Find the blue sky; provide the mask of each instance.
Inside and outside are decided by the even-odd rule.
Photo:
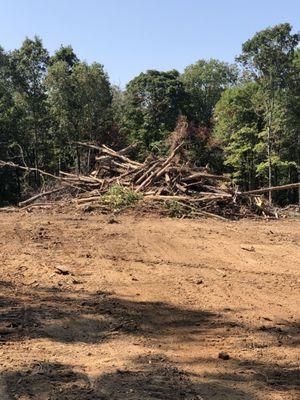
[[[173,68],[183,71],[184,67],[201,58],[216,58],[230,62],[239,54],[243,42],[252,36],[255,32],[268,26],[283,22],[290,22],[296,31],[300,31],[300,0],[206,0],[80,0],[0,0],[1,23],[0,28],[0,45],[8,50],[19,47],[26,36],[32,37],[36,34],[42,38],[45,46],[51,53],[62,44],[71,44],[79,58],[89,62],[96,61],[103,64],[112,82],[124,86],[128,81],[141,72],[150,69],[168,70]]]

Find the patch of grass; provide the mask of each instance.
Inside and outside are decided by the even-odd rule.
[[[165,202],[165,206],[168,212],[168,216],[173,217],[181,217],[183,213],[183,210],[181,205],[178,201],[173,199],[173,200]]]
[[[102,202],[109,206],[112,211],[119,211],[124,208],[138,201],[141,197],[141,195],[135,192],[131,189],[120,185],[112,185],[107,192],[107,193],[102,196]]]

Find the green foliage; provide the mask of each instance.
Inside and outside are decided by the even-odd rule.
[[[154,143],[165,140],[169,133],[173,131],[185,98],[184,88],[179,78],[179,73],[175,70],[166,72],[162,72],[151,70],[141,74],[128,83],[125,95],[125,103],[123,123],[123,127],[129,135],[131,141],[137,141],[141,143],[141,147],[144,151],[148,151]]]
[[[112,98],[110,84],[102,65],[95,63],[91,65],[81,62],[77,62],[73,66],[71,72],[67,61],[58,61],[49,68],[48,75],[46,80],[48,91],[48,109],[53,121],[52,130],[55,143],[59,150],[60,165],[66,165],[72,157],[68,144],[72,141],[85,141],[103,142],[112,122],[112,117],[111,104]],[[77,149],[77,165],[78,171],[82,169],[79,149]],[[90,167],[89,160],[87,167]]]
[[[26,38],[20,49],[13,51],[9,56],[11,69],[10,71],[12,83],[12,94],[14,101],[14,105],[19,115],[19,126],[20,134],[18,138],[20,146],[24,149],[31,165],[38,167],[44,164],[47,148],[44,144],[47,139],[46,137],[49,120],[46,110],[46,100],[47,96],[44,81],[47,69],[49,58],[48,51],[44,48],[40,38],[36,37],[33,40]]]
[[[167,210],[168,216],[175,218],[181,217],[183,214],[182,206],[181,205],[178,201],[173,199],[173,200],[165,202],[165,206]]]
[[[249,82],[231,89],[227,89],[222,95],[220,101],[216,104],[214,135],[219,141],[224,150],[224,164],[228,167],[237,183],[245,189],[268,185],[269,166],[272,165],[272,183],[278,185],[298,181],[300,149],[299,145],[300,139],[300,104],[299,100],[300,86],[298,56],[296,51],[290,70],[291,74],[287,79],[286,86],[280,89],[273,100],[272,109],[272,125],[271,150],[269,158],[267,154],[269,121],[266,120],[266,111],[265,94],[258,82]],[[289,201],[296,201],[296,193],[289,193]],[[280,193],[276,200],[284,201],[282,193]]]
[[[200,166],[206,165],[217,173],[231,172],[235,180],[242,188],[250,189],[269,184],[281,184],[299,181],[300,175],[300,50],[296,48],[300,38],[298,33],[293,34],[290,24],[280,24],[257,33],[243,45],[241,55],[238,59],[242,68],[215,60],[200,60],[186,68],[181,76],[176,70],[164,72],[153,70],[142,73],[129,82],[125,91],[111,85],[102,65],[97,63],[90,64],[80,61],[71,46],[63,46],[50,56],[39,37],[26,38],[20,48],[7,53],[0,46],[0,159],[8,160],[54,172],[60,169],[88,172],[94,167],[95,152],[74,145],[76,141],[103,143],[119,148],[133,142],[139,143],[133,157],[143,160],[149,153],[166,154],[173,139],[186,142],[182,148],[191,163]],[[31,192],[39,188],[42,184],[37,174],[26,174],[6,168],[0,171],[0,201],[18,201],[25,189]],[[129,189],[113,188],[106,199],[116,209],[135,202],[136,197]],[[188,131],[170,136],[176,126],[179,117],[188,123]],[[279,201],[297,201],[297,194],[294,190],[287,196],[281,193]],[[178,203],[169,204],[171,215],[179,213]]]
[[[300,33],[291,34],[292,27],[289,23],[284,23],[268,28],[257,33],[250,39],[243,44],[242,49],[242,55],[237,58],[252,74],[262,87],[270,93],[279,88],[285,87],[286,83],[286,78],[291,70],[294,53],[300,39]]]
[[[224,149],[225,165],[229,166],[237,183],[241,185],[246,189],[250,189],[254,187],[258,184],[256,173],[256,167],[261,161],[261,153],[264,149],[259,146],[260,142],[260,135],[263,128],[263,113],[260,106],[260,95],[258,85],[253,82],[247,84],[226,90],[222,95],[220,100],[217,104],[215,114],[216,124],[214,130],[214,135],[221,144]]]
[[[117,86],[115,85],[111,87],[112,93],[112,107],[113,119],[115,126],[116,124],[117,129],[121,130],[122,128],[124,115],[126,110],[126,104],[125,93]]]
[[[261,31],[257,33],[242,45],[242,54],[238,59],[246,68],[251,74],[257,83],[261,93],[262,102],[264,109],[264,117],[266,132],[265,139],[266,147],[266,160],[268,164],[268,185],[271,186],[278,181],[278,161],[273,164],[273,160],[280,159],[280,143],[282,143],[282,136],[283,132],[282,127],[283,115],[283,99],[287,90],[294,71],[294,54],[300,39],[300,33],[291,34],[292,26],[286,22]],[[271,191],[269,197],[271,201]]]
[[[141,195],[135,192],[131,189],[120,185],[115,185],[110,187],[107,193],[102,196],[101,201],[104,204],[108,206],[111,210],[115,212],[125,208],[133,204],[138,201],[141,197]]]
[[[222,93],[225,89],[236,84],[238,76],[238,71],[236,66],[213,59],[208,61],[204,60],[200,60],[193,64],[186,67],[181,77],[183,83],[188,96],[187,99],[184,110],[189,120],[195,122],[201,126],[210,127],[212,124],[212,119],[214,108]]]
[[[73,69],[74,65],[76,65],[80,60],[78,59],[71,46],[61,46],[59,50],[56,51],[52,57],[50,57],[49,64],[49,65],[53,65],[58,62],[61,61],[66,62],[70,71]]]

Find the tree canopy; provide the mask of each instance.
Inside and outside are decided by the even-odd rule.
[[[202,166],[208,164],[214,171],[230,173],[239,187],[245,189],[254,189],[260,186],[298,182],[300,175],[300,66],[299,33],[293,33],[291,25],[284,23],[260,31],[242,45],[241,54],[233,65],[216,59],[200,60],[186,67],[182,73],[176,70],[164,71],[150,70],[141,73],[130,81],[124,89],[111,84],[102,64],[85,62],[79,59],[71,45],[63,46],[50,55],[39,37],[26,38],[20,48],[10,51],[0,48],[0,159],[13,161],[25,165],[56,173],[61,169],[88,172],[92,171],[94,160],[92,150],[82,150],[75,142],[80,141],[101,144],[105,143],[117,148],[133,143],[137,143],[135,157],[141,160],[150,153],[163,154],[167,149],[178,120],[186,120],[189,125],[186,146],[191,162]],[[0,202],[17,201],[27,192],[37,190],[43,183],[37,175],[21,173],[12,169],[0,169]],[[297,200],[297,192],[282,193],[274,199],[281,203]]]
[[[224,90],[236,84],[238,76],[238,70],[236,65],[233,65],[213,59],[208,61],[204,60],[200,60],[193,64],[187,67],[181,77],[183,83],[188,96],[185,105],[185,111],[189,119],[203,126],[212,126],[212,118],[215,106],[221,95]]]
[[[169,133],[175,128],[177,119],[180,113],[184,103],[185,94],[184,87],[179,78],[180,74],[175,70],[164,72],[153,70],[141,74],[128,83],[125,94],[125,103],[124,116],[123,120],[125,128],[128,132],[130,139],[140,141],[146,149],[152,149],[166,138]]]

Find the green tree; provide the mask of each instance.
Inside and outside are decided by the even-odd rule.
[[[297,49],[294,56],[293,68],[293,72],[291,78],[290,85],[287,98],[288,98],[287,105],[286,109],[288,110],[286,128],[289,135],[285,135],[289,137],[288,146],[289,158],[295,161],[297,170],[297,178],[294,180],[300,182],[300,49]],[[300,190],[299,188],[298,196],[298,200],[300,203]]]
[[[288,82],[292,68],[294,53],[295,49],[299,43],[300,35],[291,33],[292,27],[287,22],[261,31],[257,33],[249,40],[244,43],[242,47],[242,54],[238,59],[251,73],[258,84],[263,95],[263,101],[265,114],[266,136],[267,161],[268,167],[268,184],[272,187],[273,176],[272,159],[276,160],[279,156],[274,153],[273,143],[277,140],[274,136],[274,127],[276,116],[276,108],[280,99],[281,91],[287,87]],[[269,192],[269,199],[272,200],[271,192]]]
[[[0,48],[0,159],[6,161],[8,158],[8,153],[10,144],[13,139],[13,134],[12,136],[14,121],[14,105],[10,80],[9,56],[1,46]],[[14,174],[10,171],[5,169],[0,169],[0,204],[12,199],[16,193],[15,180]]]
[[[47,95],[44,80],[46,74],[49,57],[47,50],[44,48],[40,38],[36,37],[33,40],[26,38],[20,49],[13,51],[10,55],[10,60],[12,71],[12,76],[15,106],[19,109],[22,116],[20,123],[23,132],[23,136],[19,144],[23,147],[31,163],[37,168],[44,162],[43,157],[46,151],[47,145],[46,140],[47,135],[48,117],[46,111],[46,101]]]
[[[278,154],[279,164],[272,163],[275,184],[282,184],[290,182],[300,182],[300,50],[298,49],[295,53],[293,62],[288,87],[280,91],[280,101],[277,107],[277,114],[274,123],[275,131],[273,145],[274,148],[273,153]],[[290,201],[295,202],[297,193],[293,190],[288,197]]]
[[[4,152],[4,145],[9,138],[11,131],[11,109],[13,105],[13,96],[12,89],[10,81],[10,77],[9,56],[7,55],[2,47],[0,47],[0,144],[1,142],[0,151],[0,155],[3,156]]]
[[[112,118],[113,122],[111,128],[111,134],[109,140],[110,144],[114,147],[125,147],[128,143],[129,139],[128,136],[128,132],[126,131],[125,124],[126,119],[124,117],[126,113],[126,99],[125,92],[119,87],[113,84],[112,89]]]
[[[260,105],[260,94],[258,84],[251,82],[244,85],[225,90],[216,106],[215,115],[216,123],[214,129],[214,134],[221,144],[223,148],[225,165],[229,166],[235,180],[243,189],[249,190],[258,185],[258,173],[257,169],[262,160],[264,143],[261,142],[261,137],[264,126],[263,111]]]
[[[53,126],[52,130],[55,136],[55,140],[59,149],[59,156],[60,164],[69,154],[67,145],[72,141],[86,140],[87,141],[104,142],[112,122],[111,102],[112,98],[110,84],[102,65],[95,63],[91,65],[81,62],[75,64],[71,72],[67,61],[58,61],[50,67],[47,78],[48,96],[48,105],[53,121]],[[77,165],[78,171],[81,171],[81,155],[79,147],[77,147]],[[90,164],[90,158],[88,155],[87,168]]]
[[[188,96],[188,97],[185,107],[185,112],[189,120],[192,121],[201,126],[210,127],[212,126],[212,118],[214,109],[217,102],[220,98],[222,92],[227,88],[232,86],[236,83],[238,76],[238,71],[236,66],[213,59],[207,61],[202,59],[185,68],[184,72],[181,76],[181,80],[183,83]]]
[[[129,135],[131,141],[139,141],[146,151],[153,149],[164,141],[169,133],[173,131],[176,125],[176,122],[184,102],[185,94],[183,85],[179,78],[179,73],[174,70],[166,72],[162,72],[151,70],[141,74],[128,83],[126,88],[125,99],[126,106],[123,121],[123,128]]]
[[[67,63],[69,70],[73,70],[71,69],[80,61],[74,51],[71,45],[68,46],[61,46],[60,49],[55,52],[53,56],[51,56],[49,61],[49,65],[54,65],[56,62],[63,61]]]

